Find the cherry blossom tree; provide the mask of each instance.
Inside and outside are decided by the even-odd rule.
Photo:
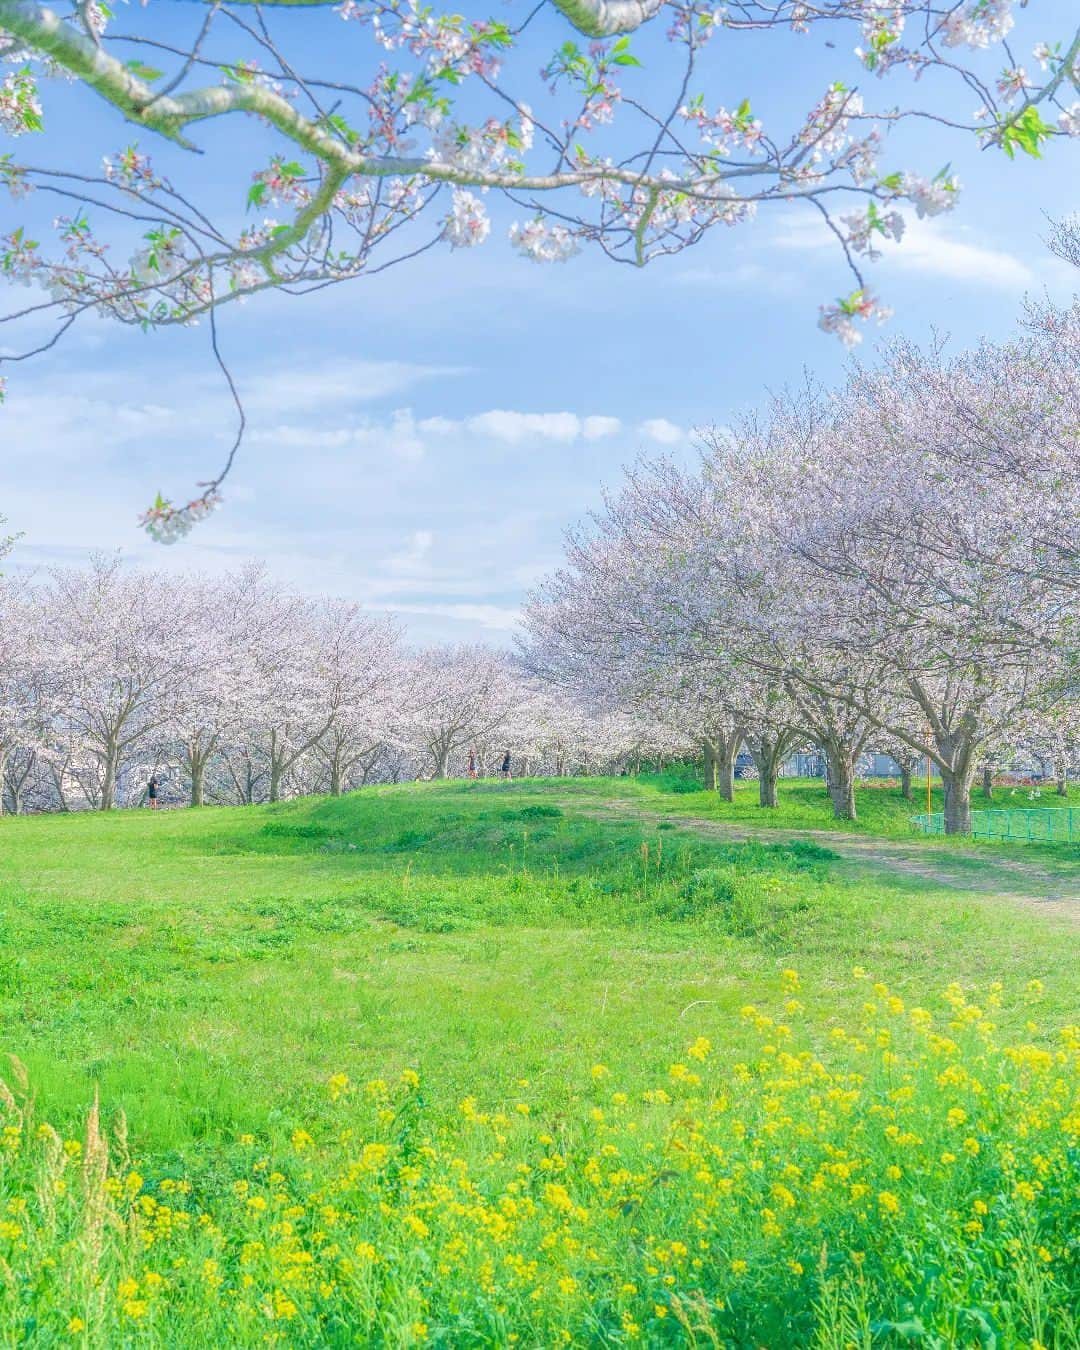
[[[852,276],[847,295],[821,309],[820,326],[853,344],[861,324],[887,315],[866,273],[880,240],[902,238],[906,208],[928,217],[953,208],[960,182],[948,166],[895,164],[885,134],[908,119],[925,119],[956,146],[1039,156],[1050,142],[1080,134],[1080,31],[1045,31],[1012,0],[817,0],[739,0],[723,8],[698,0],[566,0],[468,17],[395,0],[227,1],[113,13],[97,0],[0,0],[0,126],[20,147],[0,157],[0,187],[19,201],[33,193],[58,211],[51,226],[33,208],[0,239],[0,274],[45,293],[6,317],[33,325],[35,334],[8,361],[49,347],[88,314],[149,328],[207,322],[211,346],[224,373],[215,311],[270,289],[298,295],[377,273],[438,246],[458,251],[484,244],[496,216],[514,248],[530,261],[556,263],[587,247],[634,266],[681,251],[715,229],[749,223],[759,211],[800,204],[830,230]],[[50,83],[62,78],[115,115],[116,132],[97,151],[99,169],[70,147],[66,163],[52,150]],[[155,538],[174,540],[216,506],[237,445],[226,462],[186,504],[159,498],[144,519]],[[804,110],[788,124],[756,112],[760,84],[783,69]],[[199,187],[208,178],[234,184],[235,207],[224,210]],[[300,26],[322,45],[319,69],[295,42]],[[826,39],[834,75],[817,71],[815,39]],[[47,337],[36,336],[42,318],[55,324]],[[31,147],[45,129],[43,156]]]
[[[400,629],[394,620],[365,614],[358,604],[327,599],[321,602],[316,617],[316,641],[323,654],[319,693],[331,715],[327,728],[313,747],[331,795],[338,796],[354,781],[365,781],[383,751],[390,731],[399,716],[398,686],[404,655]]]
[[[249,607],[261,573],[252,568],[214,583],[197,577],[189,582],[189,650],[191,658],[186,678],[177,685],[168,731],[176,746],[178,763],[190,786],[189,799],[192,807],[204,805],[207,772],[224,744],[236,734],[250,712],[245,657],[254,619]]]
[[[9,782],[13,756],[25,745],[31,723],[33,704],[30,692],[32,652],[29,629],[29,608],[24,588],[0,576],[0,814],[4,813],[5,793],[12,790],[14,810],[18,811],[18,789]],[[19,766],[19,772],[25,776],[25,766]]]
[[[1080,577],[1080,509],[1075,410],[1080,404],[1080,365],[1039,332],[954,356],[897,344],[875,367],[855,367],[845,387],[833,394],[812,387],[773,399],[764,412],[704,436],[701,469],[690,472],[664,460],[637,465],[588,526],[568,536],[567,566],[540,588],[525,615],[537,668],[580,688],[603,688],[628,705],[702,706],[702,693],[740,729],[759,770],[762,805],[773,804],[779,762],[801,741],[818,745],[826,756],[828,787],[837,816],[854,815],[854,781],[860,753],[874,742],[906,747],[913,758],[928,752],[944,781],[946,830],[968,831],[972,782],[980,765],[1002,753],[1033,713],[1052,718],[1076,701],[1078,660],[1076,591]]]
[[[453,757],[472,745],[490,738],[506,723],[513,705],[512,684],[505,656],[480,645],[465,644],[434,647],[415,654],[404,673],[407,681],[403,722],[406,736],[417,746],[432,777],[448,778]]]
[[[96,558],[88,569],[56,569],[51,575],[37,633],[38,641],[48,645],[62,700],[63,722],[84,754],[83,789],[103,811],[115,806],[119,773],[127,757],[166,727],[173,713],[176,691],[192,673],[191,653],[184,639],[185,622],[183,589],[160,573],[127,573],[115,559]]]
[[[782,635],[780,646],[817,649],[823,660],[790,668],[792,678],[850,706],[882,730],[920,751],[929,733],[931,755],[943,777],[948,831],[967,832],[970,818],[970,787],[979,761],[1027,710],[1056,704],[1065,695],[1070,636],[1075,628],[1067,561],[1075,552],[1077,524],[1059,515],[1054,467],[1075,455],[1075,432],[1069,441],[1069,409],[1077,405],[1074,367],[1072,398],[1048,395],[1034,363],[1021,363],[1016,347],[984,347],[942,365],[940,379],[907,385],[911,350],[895,349],[877,370],[856,370],[846,389],[830,401],[812,395],[775,402],[766,421],[749,421],[736,433],[743,467],[737,522],[756,540],[755,568],[733,592],[745,621],[766,637]],[[990,443],[962,433],[972,407],[983,410],[983,425],[1009,429],[1013,475],[991,472],[986,454],[966,455],[964,445]],[[1017,504],[1027,504],[1031,515],[1017,519]],[[1047,544],[1053,539],[1054,567],[1047,564]],[[863,673],[850,679],[856,660]]]

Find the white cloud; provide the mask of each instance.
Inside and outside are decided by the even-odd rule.
[[[1013,291],[1020,291],[1035,284],[1037,279],[1033,270],[1020,259],[1004,251],[977,244],[955,236],[936,222],[913,222],[900,245],[888,241],[883,248],[884,260],[893,268],[933,277],[940,277]]]
[[[684,438],[682,429],[675,424],[664,418],[655,418],[643,421],[640,425],[639,430],[646,437],[660,444],[667,445],[674,445]]]
[[[564,444],[571,444],[581,439],[592,441],[613,436],[621,430],[622,424],[617,417],[601,415],[582,416],[566,411],[540,413],[506,409],[492,409],[460,419],[435,416],[423,419],[415,425],[419,433],[449,436],[462,434],[515,445],[531,439],[549,440]]]
[[[448,618],[486,629],[506,632],[516,628],[520,620],[520,610],[489,604],[467,603],[430,603],[368,602],[363,606],[368,610],[419,615],[437,618]]]
[[[968,227],[944,219],[920,220],[907,210],[905,232],[902,241],[875,239],[875,245],[882,254],[882,289],[887,289],[886,272],[899,270],[917,275],[972,283],[1012,291],[1020,291],[1037,283],[1038,278],[1034,270],[1013,254],[978,241]],[[815,217],[797,216],[788,220],[773,242],[780,248],[810,252],[821,252],[838,249],[836,238],[822,221]],[[867,280],[875,277],[871,263]]]
[[[421,460],[425,452],[424,444],[418,432],[423,429],[423,424],[418,425],[410,409],[400,409],[384,420],[365,420],[348,426],[319,428],[300,424],[281,424],[252,431],[249,438],[251,443],[284,448],[340,450],[358,449],[378,451],[382,455],[409,461]]]
[[[472,416],[465,420],[465,427],[471,433],[514,444],[535,437],[566,443],[570,443],[578,439],[582,431],[582,420],[575,414],[567,412],[533,413],[497,409]]]
[[[413,532],[405,549],[387,559],[385,563],[387,570],[397,573],[411,574],[423,570],[430,554],[435,539],[432,531],[424,529]]]
[[[583,434],[586,440],[595,440],[618,434],[621,429],[621,423],[618,418],[607,416],[589,416],[584,419],[582,427]]]

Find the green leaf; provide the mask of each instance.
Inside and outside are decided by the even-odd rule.
[[[1050,136],[1055,128],[1043,121],[1036,106],[1030,105],[1018,116],[1003,125],[1001,133],[1001,147],[1010,159],[1015,158],[1015,150],[1018,148],[1033,158],[1041,158],[1040,144]]]
[[[164,72],[154,67],[145,64],[137,60],[130,60],[125,63],[125,68],[139,78],[145,81],[152,82],[162,78]]]
[[[610,56],[613,63],[622,66],[641,66],[641,62],[629,50],[630,38],[625,36],[615,43],[611,50]]]
[[[257,207],[261,206],[264,202],[267,190],[267,184],[262,181],[254,182],[248,192],[247,201],[248,208]]]

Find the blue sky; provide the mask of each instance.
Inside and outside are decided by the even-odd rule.
[[[465,253],[439,248],[412,265],[300,300],[273,294],[221,314],[220,337],[248,407],[250,433],[221,511],[186,541],[165,550],[136,530],[136,517],[158,489],[179,498],[217,466],[229,437],[232,415],[201,330],[144,335],[101,323],[85,326],[52,355],[9,369],[9,401],[0,412],[0,510],[24,536],[14,561],[25,568],[77,560],[94,550],[120,550],[132,563],[214,572],[257,556],[291,586],[346,595],[403,615],[415,640],[509,640],[523,592],[559,561],[563,528],[599,503],[604,485],[617,485],[621,466],[644,452],[690,455],[693,427],[726,420],[808,368],[830,380],[843,370],[843,349],[815,328],[817,305],[851,288],[838,256],[810,216],[792,210],[709,236],[694,249],[640,271],[610,264],[597,252],[544,268],[511,253],[500,216],[486,246]],[[1074,279],[1042,247],[1046,218],[1076,208],[1078,145],[1059,141],[1042,162],[1011,161],[925,128],[905,130],[900,163],[931,173],[950,160],[965,189],[953,216],[912,224],[908,238],[873,269],[875,286],[897,314],[882,333],[927,340],[935,329],[958,345],[1011,332],[1026,293],[1072,294]],[[50,158],[68,164],[92,162],[125,144],[130,134],[76,89],[46,99]],[[783,62],[750,84],[756,107],[771,113],[810,103],[828,74],[854,75],[844,51],[816,51],[804,76],[808,97],[796,98]],[[324,14],[317,25],[292,19],[300,53],[312,69],[338,21]],[[1062,33],[1071,4],[1040,3],[1033,38]],[[204,192],[215,205],[239,194],[207,156]],[[249,172],[266,161],[257,154],[239,170],[240,197]],[[20,207],[2,200],[0,225],[13,224]],[[729,90],[706,86],[711,101],[733,103]],[[175,5],[168,21],[187,19],[191,6]],[[888,84],[867,90],[878,102],[888,102]]]

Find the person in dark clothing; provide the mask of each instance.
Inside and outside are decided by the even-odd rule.
[[[158,805],[158,787],[156,775],[152,775],[149,781],[147,789],[147,794],[148,804],[151,809],[157,809]]]
[[[510,752],[506,751],[503,758],[501,766],[501,776],[505,779],[511,779],[511,759]]]
[[[474,751],[470,750],[468,757],[467,777],[470,779],[477,779],[477,774],[476,758]]]

